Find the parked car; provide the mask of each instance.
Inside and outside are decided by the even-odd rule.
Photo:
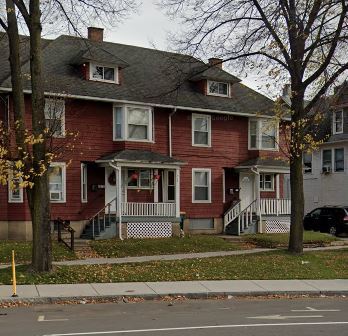
[[[348,233],[348,206],[324,206],[326,207],[317,208],[313,210],[304,217],[303,225],[305,230],[311,230],[329,233],[333,235],[337,235],[343,233]]]

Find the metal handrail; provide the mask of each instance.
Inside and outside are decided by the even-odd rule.
[[[67,246],[70,250],[74,251],[75,235],[74,237],[75,231],[70,225],[70,221],[64,221],[60,218],[58,218],[58,219],[54,221],[57,224],[58,228],[58,242],[61,242]],[[65,230],[69,232],[70,234],[70,246],[62,237],[62,230]]]

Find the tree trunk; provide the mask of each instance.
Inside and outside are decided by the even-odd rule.
[[[291,181],[290,179],[291,193],[291,218],[290,235],[288,249],[291,253],[300,254],[303,252],[303,227],[304,205],[303,180],[302,150],[303,138],[303,130],[300,125],[304,117],[304,89],[297,83],[292,83],[292,88],[293,96],[291,100],[292,121],[296,126],[292,128],[291,132],[290,161],[290,173]]]
[[[299,254],[303,252],[303,224],[304,206],[303,182],[302,159],[302,155],[299,156],[292,159],[290,163],[290,174],[291,178],[290,182],[291,188],[291,217],[290,236],[288,250],[293,253]]]
[[[25,149],[24,139],[25,135],[24,131],[25,127],[24,122],[24,113],[25,109],[22,78],[20,56],[19,37],[17,19],[14,4],[12,0],[6,0],[7,23],[8,23],[7,33],[9,41],[9,58],[11,73],[11,79],[13,100],[14,118],[16,125],[15,130],[17,147],[21,148],[18,154],[19,158],[22,158],[22,153]]]
[[[40,272],[52,270],[52,253],[51,236],[50,213],[49,186],[48,188],[48,175],[46,171],[42,176],[35,177],[33,189],[28,190],[29,202],[31,213],[33,232],[32,266],[34,270]],[[30,17],[30,23],[29,27],[30,35],[30,63],[31,75],[32,97],[32,120],[33,134],[37,136],[44,133],[45,123],[44,102],[45,104],[42,70],[41,21],[40,0],[31,0],[29,5]],[[40,166],[46,162],[46,141],[33,145],[33,164],[35,171],[40,171]]]

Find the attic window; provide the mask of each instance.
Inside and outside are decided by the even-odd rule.
[[[117,67],[109,67],[101,65],[95,64],[90,64],[90,78],[91,80],[107,82],[116,83],[118,83],[118,71]]]
[[[221,96],[225,97],[229,97],[229,84],[224,82],[208,81],[208,95]]]

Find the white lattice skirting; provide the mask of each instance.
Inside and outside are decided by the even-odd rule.
[[[271,219],[267,219],[265,225],[265,233],[286,233],[290,232],[290,218],[273,218]]]
[[[127,238],[155,238],[172,237],[172,222],[136,222],[134,223],[127,223]]]

